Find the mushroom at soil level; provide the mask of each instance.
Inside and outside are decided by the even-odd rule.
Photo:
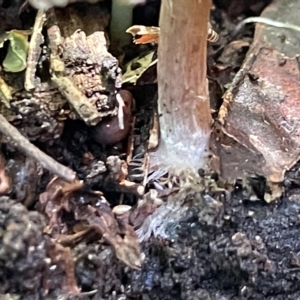
[[[210,107],[206,74],[207,37],[211,0],[163,0],[161,5],[160,18],[160,41],[158,49],[158,107],[161,136],[160,144],[156,152],[152,153],[151,168],[161,174],[163,170],[175,175],[179,175],[189,170],[196,174],[199,168],[205,167],[206,157],[211,129],[211,120]]]

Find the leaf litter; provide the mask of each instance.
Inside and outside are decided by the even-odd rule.
[[[136,299],[140,296],[152,299],[179,299],[175,294],[180,292],[180,299],[222,299],[230,297],[261,297],[262,293],[271,297],[275,291],[283,296],[288,287],[280,279],[284,273],[287,282],[292,281],[293,268],[297,268],[297,246],[290,238],[298,234],[293,227],[288,233],[283,230],[283,224],[289,222],[297,226],[297,203],[284,207],[277,201],[265,209],[260,199],[270,202],[282,194],[283,188],[278,181],[290,187],[297,182],[297,165],[288,172],[286,178],[278,170],[289,170],[298,159],[291,156],[291,162],[279,161],[276,157],[268,161],[263,150],[272,153],[272,148],[258,147],[263,140],[260,133],[256,139],[245,140],[239,134],[246,124],[241,118],[241,110],[235,115],[235,99],[226,96],[222,106],[220,95],[232,81],[231,96],[237,97],[243,87],[259,90],[262,86],[255,86],[267,77],[255,64],[268,57],[272,68],[277,60],[277,68],[292,65],[294,58],[281,57],[279,50],[260,49],[259,39],[252,43],[251,30],[240,33],[235,32],[235,25],[218,8],[212,11],[212,25],[220,34],[219,42],[209,48],[209,82],[221,92],[211,95],[212,115],[216,114],[221,106],[218,118],[221,126],[217,125],[213,137],[221,143],[212,146],[212,168],[216,173],[199,170],[199,181],[190,189],[182,189],[178,178],[163,174],[158,178],[147,176],[147,150],[155,148],[159,140],[157,123],[155,119],[155,68],[156,56],[151,52],[146,63],[136,60],[128,65],[123,81],[123,91],[118,61],[108,52],[104,31],[108,23],[105,3],[94,4],[79,3],[47,11],[47,30],[42,30],[46,15],[40,10],[36,16],[36,22],[26,28],[31,30],[25,71],[15,69],[16,74],[1,70],[2,131],[1,184],[1,200],[0,262],[1,266],[0,278],[4,279],[0,291],[4,297],[22,296],[24,300],[33,297],[53,297],[89,299]],[[115,141],[108,133],[105,138],[108,142],[95,143],[96,132],[104,142],[103,128],[118,128],[111,125],[128,126],[128,132]],[[286,119],[278,117],[280,123],[275,132],[288,137],[293,131]],[[293,249],[289,265],[277,267],[274,261],[281,261],[287,243]],[[133,95],[134,102],[127,112],[130,122],[126,123],[124,106],[118,95]],[[84,21],[83,9],[101,12],[100,17]],[[251,47],[241,72],[236,74],[249,47]],[[279,87],[265,84],[263,88],[270,92]],[[25,6],[23,14],[34,16],[34,12]],[[288,194],[291,200],[297,198],[297,190]],[[289,295],[297,298],[298,292],[296,287]],[[281,150],[294,145],[288,143],[281,146]],[[272,286],[267,284],[269,276],[273,276]],[[234,190],[238,193],[230,198],[228,193]],[[251,59],[251,51],[256,51],[255,60]],[[225,269],[230,273],[231,279],[224,275]],[[8,281],[5,277],[7,273],[13,274]],[[290,115],[289,106],[283,111]],[[275,234],[285,232],[284,238]],[[257,12],[257,8],[250,6],[250,10]],[[270,164],[275,170],[267,171]],[[234,40],[230,40],[230,33],[234,34]],[[266,122],[273,124],[271,117]],[[234,130],[229,126],[235,122]],[[33,282],[32,277],[41,279]]]

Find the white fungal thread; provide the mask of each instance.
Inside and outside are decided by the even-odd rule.
[[[118,119],[119,127],[122,131],[124,128],[124,114],[123,109],[125,106],[125,104],[120,94],[118,93],[117,92],[116,97],[118,104]]]

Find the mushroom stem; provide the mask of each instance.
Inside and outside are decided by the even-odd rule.
[[[211,5],[211,0],[166,0],[161,3],[160,22],[160,42],[158,50],[158,109],[160,117],[161,141],[157,151],[152,156],[151,168],[160,171],[165,168],[175,175],[189,169],[196,171],[200,168],[205,166],[205,158],[208,146],[211,129],[211,119],[208,86],[206,77],[207,39],[209,16]]]

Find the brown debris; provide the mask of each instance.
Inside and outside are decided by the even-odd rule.
[[[36,195],[41,182],[41,177],[43,174],[43,170],[40,164],[34,159],[30,157],[23,155],[19,152],[15,152],[12,157],[10,154],[10,159],[7,161],[6,168],[11,179],[12,185],[11,194],[14,195],[14,198],[23,203],[25,207],[30,207],[34,203],[36,199]]]
[[[60,91],[66,98],[69,102],[71,106],[78,114],[85,123],[92,126],[97,124],[101,119],[99,115],[95,106],[91,104],[81,91],[78,90],[74,84],[69,78],[65,77],[58,77],[52,76],[52,79]]]
[[[55,24],[48,27],[48,34],[50,41],[51,57],[51,66],[53,73],[52,79],[55,83],[62,94],[66,97],[77,114],[89,125],[96,125],[103,117],[115,115],[117,113],[115,109],[115,100],[116,88],[120,87],[120,72],[117,61],[107,50],[107,46],[104,32],[95,32],[88,36],[81,30],[77,30],[71,36],[64,39],[61,35],[60,30]],[[55,19],[55,15],[52,10],[52,14],[49,13],[49,18]],[[115,85],[110,84],[111,80]]]
[[[123,219],[119,215],[120,226],[118,223],[113,214],[111,210],[107,204],[103,204],[100,209],[88,206],[88,214],[87,219],[90,225],[103,235],[104,238],[111,244],[114,249],[116,253],[117,258],[129,266],[134,269],[140,270],[141,264],[141,254],[140,245],[138,241],[137,237],[132,226],[128,225],[128,215]],[[123,237],[119,234],[122,233]]]
[[[121,218],[119,209],[116,219],[109,205],[101,193],[95,192],[91,194],[82,192],[78,194],[73,193],[82,187],[82,182],[77,181],[72,184],[67,183],[58,178],[54,178],[48,185],[46,191],[40,195],[40,201],[46,214],[49,216],[49,224],[44,231],[51,235],[56,241],[66,246],[71,246],[83,240],[87,235],[93,231],[99,233],[114,249],[118,258],[129,266],[135,269],[139,269],[141,262],[140,246],[133,228],[129,223],[129,213]],[[74,213],[75,220],[83,222],[81,225],[79,222],[79,228],[72,227],[73,234],[65,234],[69,231],[67,225],[62,222],[61,217],[64,211]],[[94,208],[92,201],[93,195],[97,200],[97,206]],[[78,203],[78,197],[86,199],[83,205],[82,200]]]
[[[62,135],[64,127],[64,121],[68,118],[69,111],[67,108],[67,102],[58,90],[52,84],[42,83],[32,92],[21,91],[16,93],[11,101],[11,106],[15,109],[13,110],[5,111],[5,115],[6,119],[17,127],[19,131],[31,141],[38,141],[45,143],[51,144]],[[12,112],[18,112],[16,114]]]
[[[218,121],[223,125],[221,129],[224,134],[235,141],[230,147],[229,153],[235,159],[236,168],[225,166],[228,162],[228,156],[221,155],[222,170],[228,169],[230,174],[231,178],[233,174],[256,174],[265,176],[272,183],[279,183],[283,181],[285,171],[290,169],[300,157],[299,148],[300,141],[298,132],[300,131],[299,116],[298,117],[300,92],[299,85],[299,65],[297,56],[298,50],[293,46],[297,33],[284,29],[280,29],[265,25],[257,24],[254,42],[249,51],[243,67],[236,76],[231,87],[224,96],[224,103],[219,112]],[[277,12],[281,11],[280,18],[281,22],[285,18],[295,25],[299,22],[299,18],[290,19],[291,14],[283,2],[278,1],[271,5],[261,15],[275,20],[278,16]],[[277,37],[281,32],[289,42],[283,43],[274,38],[275,33]],[[241,153],[246,151],[247,155],[241,157]],[[271,189],[278,195],[275,186]],[[246,149],[241,151],[241,147]]]
[[[45,212],[50,219],[49,223],[49,227],[50,231],[56,228],[56,233],[60,233],[61,229],[61,215],[63,211],[70,211],[70,202],[69,204],[71,194],[75,191],[80,189],[84,184],[80,181],[75,181],[71,183],[66,182],[60,178],[54,177],[48,184],[45,192],[40,195],[40,201],[44,207]]]
[[[71,36],[66,38],[63,44],[64,49],[63,58],[66,67],[65,76],[69,77],[74,82],[78,89],[86,95],[93,104],[95,104],[102,117],[117,114],[114,110],[115,106],[115,96],[117,91],[121,86],[121,72],[118,66],[118,61],[107,50],[107,43],[104,32],[97,31],[88,36],[82,30],[76,30]]]
[[[13,126],[0,114],[0,132],[4,134],[9,142],[13,143],[14,147],[15,147],[20,151],[28,156],[33,158],[37,160],[42,166],[51,172],[59,176],[69,182],[73,182],[76,176],[75,172],[59,163],[55,160],[43,152],[31,143]]]
[[[65,69],[64,62],[59,56],[61,53],[58,52],[63,45],[61,44],[62,38],[60,35],[60,29],[55,25],[48,29],[48,36],[49,36],[52,53],[51,54],[51,67],[55,73],[52,74],[52,80],[55,84],[64,97],[68,100],[71,106],[76,112],[82,120],[83,120],[89,125],[95,125],[102,119],[98,112],[96,106],[91,103],[87,98],[75,85],[69,78],[62,76]]]
[[[62,246],[62,245],[54,241],[53,242],[50,246],[49,244],[48,254],[51,260],[51,263],[55,265],[59,266],[59,269],[63,269],[66,275],[64,280],[62,284],[63,286],[63,290],[68,293],[70,293],[76,295],[80,293],[80,290],[77,284],[75,276],[75,267],[74,260],[73,260],[70,248]]]
[[[117,91],[121,86],[121,72],[118,66],[118,62],[107,50],[107,44],[104,31],[108,23],[107,15],[103,13],[100,7],[84,3],[81,5],[67,7],[63,9],[52,9],[47,12],[48,22],[48,35],[51,52],[50,56],[51,70],[53,75],[53,79],[56,83],[59,89],[68,100],[73,108],[75,113],[71,113],[69,117],[75,119],[79,117],[85,121],[88,125],[95,125],[103,118],[107,116],[113,116],[117,114],[116,103],[116,95]]]
[[[130,181],[126,179],[128,174],[128,167],[126,161],[122,160],[117,156],[111,156],[109,157],[108,157],[106,162],[107,168],[109,172],[108,178],[105,180],[109,181],[118,182],[120,186],[118,186],[121,192],[130,193],[132,193],[138,196],[142,196],[144,193],[145,188],[142,184],[138,184]]]

